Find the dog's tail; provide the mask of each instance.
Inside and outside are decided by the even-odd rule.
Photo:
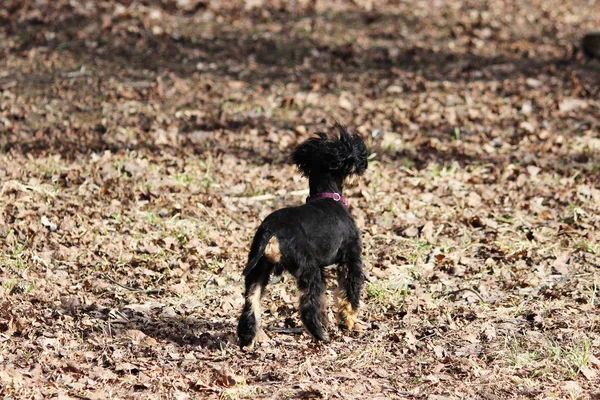
[[[243,272],[244,276],[248,276],[252,270],[256,267],[260,259],[264,254],[266,248],[274,234],[262,225],[258,229],[254,237],[246,266]]]

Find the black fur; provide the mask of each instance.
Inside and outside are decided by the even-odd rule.
[[[325,290],[323,267],[338,263],[338,284],[344,301],[348,303],[352,313],[358,308],[364,277],[362,267],[360,234],[350,213],[344,205],[332,199],[315,199],[304,205],[280,209],[267,216],[255,234],[245,269],[246,301],[238,326],[238,335],[241,347],[249,345],[254,341],[258,326],[259,315],[254,314],[259,304],[253,304],[257,295],[256,290],[260,290],[258,297],[262,295],[272,273],[286,270],[295,277],[302,294],[300,301],[300,313],[304,326],[316,340],[329,341],[320,316],[322,296]],[[291,159],[309,180],[310,195],[323,192],[342,193],[344,179],[351,175],[362,175],[368,166],[368,151],[362,139],[356,135],[350,135],[343,126],[335,124],[340,136],[331,139],[323,133],[302,143],[293,153]],[[273,236],[279,242],[280,260],[275,262],[265,255],[265,250]]]

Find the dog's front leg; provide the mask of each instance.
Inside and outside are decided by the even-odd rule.
[[[338,271],[338,287],[335,292],[336,308],[336,314],[339,325],[350,330],[354,329],[356,313],[360,303],[360,295],[365,278],[362,266],[362,261],[359,255],[351,259],[344,265],[340,265]]]

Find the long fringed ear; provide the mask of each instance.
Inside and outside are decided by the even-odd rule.
[[[334,126],[338,131],[340,135],[339,142],[342,148],[340,152],[341,169],[344,171],[344,175],[351,175],[353,174],[362,175],[368,167],[368,150],[362,138],[356,134],[352,135],[348,132],[346,128],[337,122]]]
[[[325,133],[317,133],[318,137],[314,137],[307,140],[298,146],[292,154],[291,157],[292,162],[295,164],[303,175],[308,177],[315,169],[320,168],[322,150],[328,141],[327,135]]]
[[[318,137],[314,137],[307,140],[297,147],[291,157],[292,162],[297,165],[300,171],[303,175],[308,177],[316,173],[335,173],[344,177],[353,174],[363,174],[367,167],[368,157],[368,151],[362,139],[357,135],[351,135],[341,124],[337,123],[333,126],[339,131],[339,136],[334,139],[329,139],[325,133],[318,133]]]

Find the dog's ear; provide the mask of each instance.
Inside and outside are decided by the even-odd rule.
[[[364,142],[360,136],[348,133],[347,129],[338,123],[335,124],[340,136],[332,140],[324,133],[317,133],[318,137],[314,137],[307,140],[298,146],[291,156],[292,162],[297,165],[301,173],[307,177],[319,173],[332,172],[344,177],[354,174],[362,175],[366,169],[368,164],[368,151]]]
[[[344,175],[351,175],[353,174],[362,175],[368,167],[368,150],[362,138],[358,134],[351,135],[343,125],[337,123],[333,126],[338,130],[340,136],[339,137],[340,148],[339,155],[339,169],[342,170]]]
[[[292,154],[291,157],[292,162],[296,165],[302,174],[307,177],[311,175],[311,173],[321,169],[321,164],[323,161],[323,152],[326,147],[329,140],[325,133],[320,132],[316,134],[319,136],[311,138],[305,141],[296,148]]]

